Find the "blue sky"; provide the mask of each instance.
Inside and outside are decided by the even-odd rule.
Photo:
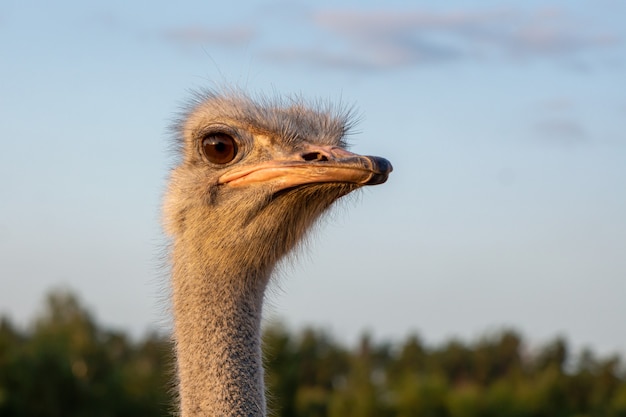
[[[429,2],[201,2],[56,2],[8,0],[0,3],[0,312],[25,325],[34,317],[45,293],[52,287],[67,286],[79,294],[101,322],[138,333],[168,326],[161,255],[164,240],[159,225],[159,205],[170,163],[168,127],[194,88],[232,84],[256,94],[297,94],[355,105],[361,120],[350,139],[356,152],[385,156],[394,163],[394,172],[386,185],[369,188],[339,205],[294,264],[285,267],[273,288],[267,313],[296,328],[308,324],[326,328],[348,343],[366,329],[379,338],[399,338],[415,330],[430,344],[455,335],[469,340],[503,327],[516,327],[537,345],[561,334],[579,347],[626,352],[623,324],[626,310],[626,30],[623,24],[626,7],[621,1]]]

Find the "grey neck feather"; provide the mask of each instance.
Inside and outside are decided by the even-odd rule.
[[[266,415],[260,335],[260,325],[264,292],[270,272],[260,275],[258,271],[214,271],[208,265],[200,266],[197,262],[182,262],[173,264],[173,301],[181,413],[182,417],[208,416],[231,417],[260,417]]]

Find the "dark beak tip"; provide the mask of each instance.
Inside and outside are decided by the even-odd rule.
[[[365,185],[376,185],[384,183],[388,179],[388,175],[394,170],[390,162],[386,159],[381,157],[373,156],[366,157],[371,161],[373,170],[375,171]]]
[[[382,172],[388,174],[392,172],[393,170],[392,164],[387,159],[380,157],[376,157],[376,163],[378,170]]]

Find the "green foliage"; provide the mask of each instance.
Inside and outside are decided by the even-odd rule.
[[[325,331],[306,329],[294,335],[283,326],[274,323],[264,330],[264,346],[269,402],[275,416],[286,417],[594,417],[626,417],[626,373],[619,357],[598,358],[590,350],[573,357],[565,339],[558,338],[529,354],[521,335],[509,330],[489,335],[474,343],[452,340],[440,346],[427,346],[416,334],[397,344],[377,343],[365,334],[356,348],[347,349],[336,342]],[[71,293],[57,291],[49,295],[42,313],[27,331],[17,329],[7,318],[0,318],[0,417],[35,416],[47,417],[120,416],[159,416],[174,415],[174,400],[172,396],[173,360],[168,337],[152,334],[134,342],[126,334],[102,328]]]
[[[28,333],[20,333],[4,318],[0,323],[0,416],[76,417],[99,416],[167,416],[171,402],[167,391],[170,348],[167,340],[152,334],[140,343],[134,344],[123,334],[100,329],[74,296],[65,292],[54,292],[48,297],[44,312]]]

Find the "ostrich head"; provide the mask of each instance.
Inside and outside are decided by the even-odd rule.
[[[260,272],[267,271],[298,242],[312,223],[337,199],[362,186],[384,183],[392,167],[384,158],[356,155],[345,150],[345,137],[350,124],[349,113],[333,113],[331,108],[309,109],[299,101],[284,102],[254,101],[242,94],[220,95],[209,92],[199,98],[188,117],[181,122],[179,129],[180,164],[173,172],[166,206],[167,232],[204,253],[219,257],[222,268],[240,270],[242,265]]]

